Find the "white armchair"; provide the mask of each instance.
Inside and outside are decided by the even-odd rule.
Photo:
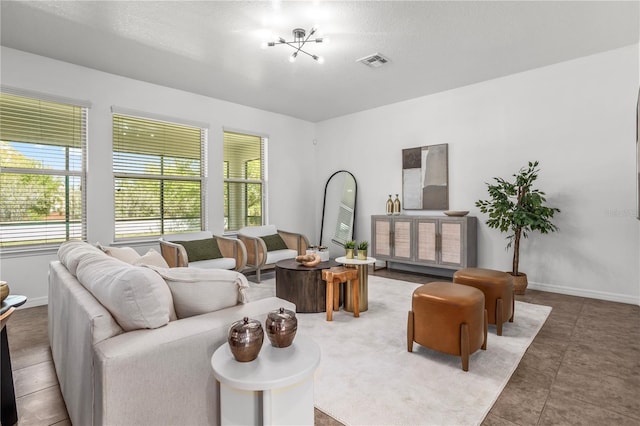
[[[282,260],[295,258],[297,255],[305,254],[309,244],[307,237],[301,234],[287,231],[279,230],[273,225],[265,225],[261,226],[255,226],[245,227],[239,230],[238,235],[238,239],[244,243],[247,253],[247,260],[246,267],[256,271],[256,280],[260,283],[260,275],[261,271],[269,268],[273,268],[278,261]]]
[[[247,253],[244,243],[238,239],[215,235],[209,232],[204,231],[200,232],[178,234],[164,235],[159,241],[161,253],[164,258],[171,267],[192,267],[210,269],[227,269],[241,271],[244,269],[247,261]],[[194,241],[208,239],[213,238],[216,242],[222,257],[194,261],[189,259],[185,247],[178,242],[185,241]]]

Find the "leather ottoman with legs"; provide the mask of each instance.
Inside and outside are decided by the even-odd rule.
[[[514,306],[515,302],[513,282],[510,274],[495,270],[479,268],[465,268],[455,272],[453,276],[453,282],[459,284],[475,287],[483,292],[485,297],[485,306],[487,310],[489,324],[496,324],[496,332],[498,336],[502,335],[503,322],[513,322],[514,318]]]
[[[414,342],[431,349],[461,357],[463,371],[468,371],[469,356],[479,349],[486,349],[487,329],[487,318],[483,293],[479,290],[472,287],[444,282],[433,282],[421,286],[414,290],[412,298],[412,309],[408,314],[407,339],[407,350],[412,353]]]

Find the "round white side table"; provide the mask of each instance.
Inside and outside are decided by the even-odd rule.
[[[284,348],[274,348],[266,336],[261,350],[257,358],[250,362],[237,362],[233,356],[227,342],[215,351],[211,359],[214,376],[220,383],[220,408],[222,425],[240,424],[261,425],[314,425],[313,375],[320,361],[320,348],[312,339],[297,335],[291,346]]]
[[[335,261],[347,266],[353,266],[358,270],[359,288],[359,310],[361,313],[368,310],[368,265],[376,263],[376,259],[372,257],[367,257],[367,259],[348,259],[343,256],[335,259]],[[345,286],[345,294],[344,311],[353,312],[353,295],[350,286]]]

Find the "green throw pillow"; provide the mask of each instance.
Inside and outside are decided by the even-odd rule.
[[[208,238],[208,239],[185,241],[174,241],[174,243],[182,245],[185,249],[187,253],[188,261],[191,262],[221,258],[223,257],[218,246],[216,238]]]
[[[266,245],[267,251],[273,251],[277,250],[288,249],[288,247],[282,238],[279,234],[270,235],[261,237],[263,241],[264,241]]]

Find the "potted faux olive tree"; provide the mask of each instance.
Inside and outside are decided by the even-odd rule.
[[[518,173],[513,175],[515,182],[509,182],[501,178],[494,178],[495,184],[487,183],[490,200],[480,200],[475,203],[482,213],[488,213],[490,218],[485,221],[490,228],[496,228],[503,232],[507,233],[507,250],[513,245],[513,261],[511,274],[514,278],[514,285],[516,294],[524,294],[528,283],[526,274],[519,271],[519,253],[521,238],[527,238],[530,231],[538,231],[544,234],[559,230],[551,221],[555,213],[561,212],[558,208],[545,206],[545,193],[531,187],[538,176],[538,161],[528,163],[528,167],[521,168]]]

